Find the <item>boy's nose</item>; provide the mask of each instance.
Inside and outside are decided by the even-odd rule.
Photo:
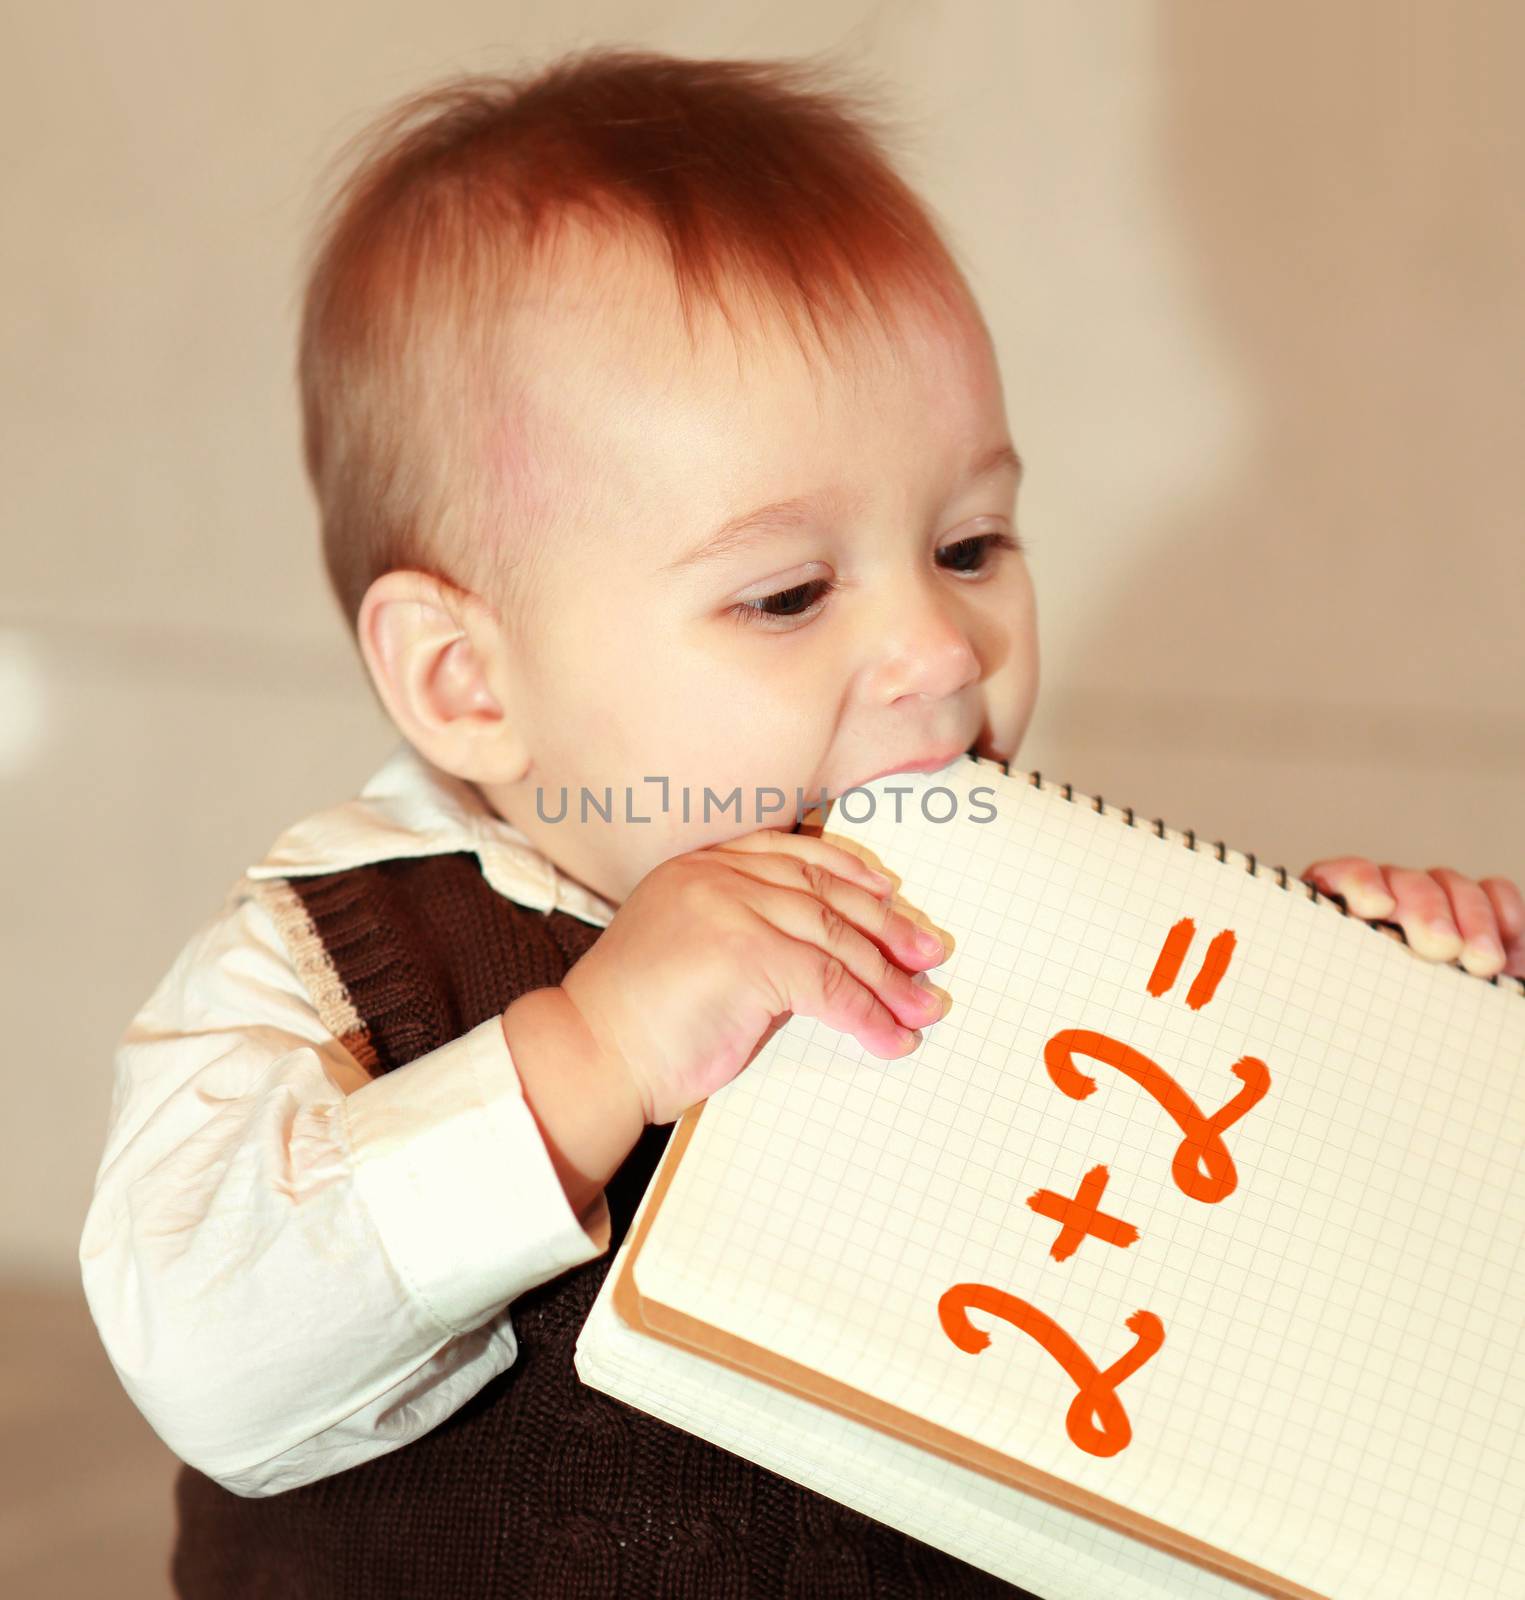
[[[936,700],[952,696],[980,677],[980,664],[969,629],[969,619],[955,597],[933,584],[903,584],[894,595],[886,598],[886,614],[879,633],[881,656],[876,669],[877,698],[885,705],[912,694]]]

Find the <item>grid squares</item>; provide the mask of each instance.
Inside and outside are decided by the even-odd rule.
[[[1519,1439],[1525,1102],[1509,1081],[1525,1055],[1518,995],[1451,969],[1433,968],[1380,934],[1243,866],[1061,796],[970,762],[962,781],[995,786],[1001,820],[987,825],[917,823],[917,807],[831,831],[865,846],[904,877],[904,897],[959,940],[938,978],[956,1005],[911,1058],[885,1063],[836,1031],[796,1016],[709,1105],[639,1261],[642,1291],[1313,1587],[1344,1595],[1348,1572],[1395,1582],[1520,1571],[1525,1469]],[[1104,1366],[1128,1345],[1121,1318],[1142,1304],[1165,1319],[1166,1346],[1118,1392],[1134,1424],[1134,1444],[1105,1462],[1076,1451],[1058,1426],[1074,1390],[1046,1353],[997,1321],[980,1359],[953,1350],[927,1311],[942,1287],[966,1279],[993,1282],[1044,1307]],[[1272,1092],[1226,1134],[1241,1186],[1217,1206],[1202,1206],[1173,1189],[1168,1164],[1181,1134],[1142,1090],[1098,1062],[1084,1064],[1098,1091],[1075,1103],[1048,1081],[1040,1047],[1060,1027],[1109,1032],[1156,1058],[1209,1113],[1238,1086],[1225,1069],[1244,1052],[1269,1062]],[[1046,1256],[1056,1228],[1024,1205],[1037,1186],[1069,1192],[1098,1160],[1113,1174],[1102,1207],[1140,1225],[1130,1256],[1090,1239],[1064,1264]],[[1214,1005],[1194,1015],[1180,1001],[1187,978],[1158,999],[1142,991],[1160,937],[1182,913],[1198,923],[1195,957],[1216,928],[1233,926],[1241,942]],[[1517,1426],[1488,1446],[1479,1430],[1503,1415]],[[1466,1509],[1441,1516],[1437,1484]]]

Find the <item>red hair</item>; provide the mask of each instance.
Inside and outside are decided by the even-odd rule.
[[[525,439],[504,439],[522,413],[514,395],[511,290],[541,264],[561,225],[576,221],[612,235],[639,234],[665,248],[690,339],[696,303],[716,307],[735,328],[726,291],[739,288],[757,307],[779,311],[805,353],[864,323],[865,308],[888,330],[896,301],[967,311],[974,301],[927,205],[894,173],[881,143],[890,126],[871,93],[841,83],[840,70],[818,57],[783,60],[687,59],[632,49],[597,46],[514,76],[460,74],[395,104],[337,154],[356,158],[319,220],[307,261],[298,364],[306,466],[319,506],[326,571],[352,633],[368,585],[386,570],[414,567],[499,600],[509,550],[544,546],[559,502],[535,492],[514,463],[541,459]]]

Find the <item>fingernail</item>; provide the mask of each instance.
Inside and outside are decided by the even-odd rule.
[[[1425,925],[1424,931],[1425,941],[1438,959],[1453,960],[1459,956],[1463,947],[1460,935],[1450,922],[1437,919]]]
[[[934,955],[943,956],[946,952],[946,948],[941,938],[937,935],[925,930],[919,930],[916,939],[917,948],[924,954],[929,956]]]
[[[1468,941],[1462,953],[1462,963],[1472,969],[1490,970],[1503,964],[1503,951],[1497,940],[1489,936],[1482,936]]]
[[[884,892],[894,889],[894,880],[885,874],[876,870],[870,869],[869,875],[877,891]]]
[[[928,1011],[927,1022],[941,1021],[951,1007],[951,997],[941,991],[934,989],[925,974],[917,974],[913,979],[913,985],[921,991],[923,1002]]]

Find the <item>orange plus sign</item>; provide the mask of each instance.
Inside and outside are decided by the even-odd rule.
[[[1071,1198],[1049,1189],[1039,1189],[1026,1202],[1038,1214],[1060,1222],[1062,1227],[1049,1252],[1055,1260],[1064,1260],[1074,1253],[1082,1239],[1089,1235],[1125,1249],[1138,1239],[1138,1232],[1135,1227],[1114,1216],[1098,1211],[1097,1207],[1108,1181],[1108,1171],[1106,1165],[1097,1165],[1087,1172],[1075,1196]]]

